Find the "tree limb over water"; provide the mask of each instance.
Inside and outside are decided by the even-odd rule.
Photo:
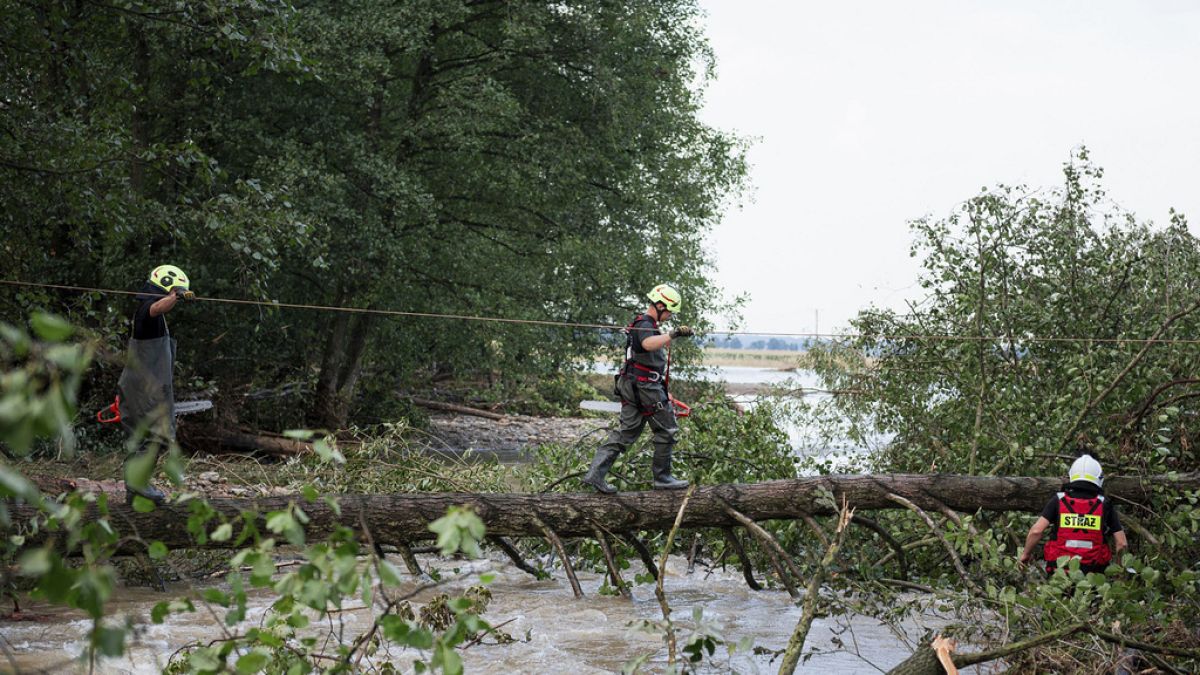
[[[190,512],[187,504],[167,504],[149,513],[138,513],[126,505],[110,500],[108,520],[119,533],[136,533],[142,541],[161,541],[171,548],[235,548],[245,512],[265,514],[297,505],[310,518],[306,528],[309,538],[326,537],[341,525],[359,532],[364,521],[377,541],[383,544],[433,538],[427,526],[453,506],[469,506],[485,523],[489,536],[541,537],[546,526],[562,537],[593,537],[596,523],[615,533],[666,529],[672,526],[683,495],[674,491],[645,491],[603,495],[587,493],[544,494],[524,493],[421,493],[365,495],[357,494],[335,495],[340,508],[335,510],[322,500],[309,503],[300,494],[258,499],[212,498],[207,501],[218,514],[211,527],[226,521],[233,524],[235,537],[197,544],[186,527]],[[835,503],[843,498],[857,511],[905,508],[889,495],[898,495],[921,508],[938,509],[943,505],[957,511],[1025,511],[1035,515],[1061,486],[1061,479],[1049,477],[1002,477],[924,474],[886,474],[813,477],[748,484],[726,484],[698,487],[680,526],[687,528],[720,528],[741,526],[731,509],[754,521],[799,519],[805,515],[830,515],[836,513]],[[1127,502],[1147,504],[1155,490],[1200,490],[1200,473],[1142,477],[1113,477],[1106,481],[1107,495]],[[13,527],[20,527],[37,516],[32,506],[11,506]],[[53,532],[25,532],[27,547],[42,544]]]

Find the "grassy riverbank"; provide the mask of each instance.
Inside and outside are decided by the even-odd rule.
[[[810,357],[806,352],[775,350],[757,350],[737,349],[705,348],[703,352],[704,358],[702,363],[706,366],[734,366],[777,369],[785,370],[808,367]]]

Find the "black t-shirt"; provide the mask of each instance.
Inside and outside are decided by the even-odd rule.
[[[1104,499],[1101,521],[1101,532],[1106,536],[1123,531],[1117,512],[1116,504],[1112,500]],[[1081,481],[1066,484],[1063,491],[1069,497],[1076,499],[1092,499],[1103,492],[1090,483]],[[1056,536],[1060,520],[1059,499],[1057,495],[1051,499],[1040,515],[1050,522],[1049,534],[1051,538]]]
[[[155,317],[150,315],[150,306],[162,298],[164,292],[148,283],[143,287],[140,294],[134,297],[141,303],[135,312],[132,322],[132,338],[140,340],[160,338],[167,335],[167,326],[165,316],[161,314]]]
[[[666,366],[666,356],[664,347],[653,351],[646,351],[642,345],[645,338],[660,334],[656,322],[650,317],[646,315],[640,315],[634,322],[630,329],[631,346],[635,357],[635,361],[654,369],[660,373],[664,371]]]

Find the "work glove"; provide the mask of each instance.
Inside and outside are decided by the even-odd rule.
[[[691,327],[684,325],[674,328],[669,334],[672,339],[683,337],[690,337],[695,335],[694,331]]]
[[[178,288],[174,290],[175,294],[181,299],[187,300],[191,300],[195,298],[195,294],[189,290],[178,289]]]

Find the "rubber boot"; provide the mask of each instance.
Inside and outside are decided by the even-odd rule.
[[[688,486],[688,481],[674,478],[671,474],[672,458],[672,446],[656,446],[652,461],[653,489],[682,489]]]
[[[619,451],[604,447],[600,447],[597,451],[588,472],[582,479],[583,483],[592,487],[602,494],[613,494],[618,491],[605,481],[605,477],[619,455]]]
[[[151,501],[156,505],[160,506],[164,504],[166,500],[166,494],[160,490],[152,486],[148,485],[144,488],[140,489],[131,487],[127,485],[125,487],[126,503],[132,506],[135,496],[141,496]]]

